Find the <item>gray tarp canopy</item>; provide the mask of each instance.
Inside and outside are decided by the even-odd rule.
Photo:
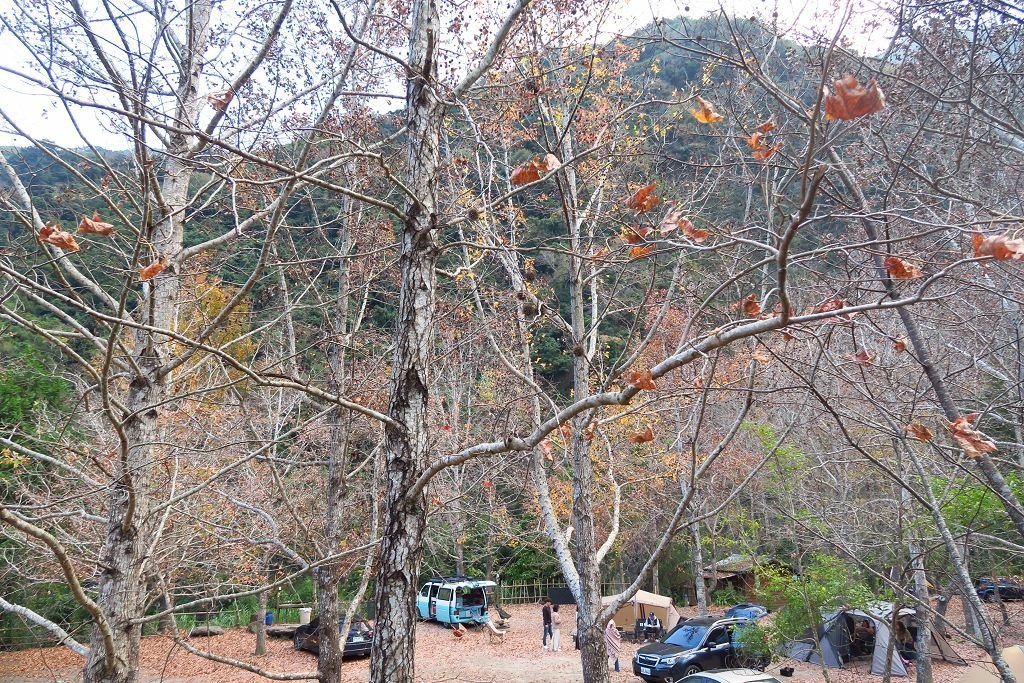
[[[784,654],[797,660],[824,664],[832,668],[843,668],[844,661],[849,661],[853,634],[849,632],[847,616],[855,620],[867,619],[873,623],[875,630],[875,643],[871,658],[870,673],[883,676],[886,666],[886,655],[890,638],[893,607],[892,603],[876,602],[865,610],[847,608],[834,611],[826,616],[819,631],[820,652],[810,631],[802,638],[791,642],[783,647]],[[959,664],[966,664],[943,637],[933,631],[929,651],[930,656]],[[907,669],[894,646],[890,671],[893,676],[907,676]],[[911,608],[902,608],[899,613],[899,619],[909,626],[913,625],[911,620],[917,611]]]

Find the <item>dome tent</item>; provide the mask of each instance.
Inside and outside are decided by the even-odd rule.
[[[802,638],[790,642],[783,647],[784,654],[799,661],[822,663],[831,668],[842,668],[852,657],[853,635],[849,626],[856,621],[867,619],[873,624],[875,632],[874,645],[871,654],[870,673],[883,676],[886,668],[886,660],[891,632],[893,605],[887,602],[874,602],[866,610],[845,608],[831,612],[824,618],[816,639],[809,630]],[[966,664],[943,637],[932,631],[929,652],[930,656],[959,664]],[[907,677],[907,670],[902,658],[894,646],[890,666],[891,675]],[[913,608],[901,608],[897,618],[905,622],[917,613]]]

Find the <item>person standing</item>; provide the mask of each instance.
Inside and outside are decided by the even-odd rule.
[[[619,673],[619,656],[621,644],[621,637],[613,617],[609,622],[605,631],[605,640],[609,664],[614,666],[614,671]]]
[[[552,651],[560,651],[560,624],[559,605],[555,603],[552,607]]]
[[[551,606],[552,602],[549,598],[544,601],[542,609],[543,632],[542,641],[543,649],[548,651],[549,647],[547,640],[551,636],[553,640],[552,623],[552,613]]]

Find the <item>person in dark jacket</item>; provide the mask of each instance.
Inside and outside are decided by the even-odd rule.
[[[543,650],[549,650],[548,639],[550,636],[553,640],[552,623],[552,612],[551,608],[552,602],[550,599],[545,599],[542,609],[543,632],[542,639]]]

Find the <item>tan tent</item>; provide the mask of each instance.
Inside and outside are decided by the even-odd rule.
[[[994,664],[990,661],[976,663],[969,667],[957,683],[999,683],[1001,679]],[[1024,681],[1024,646],[1016,645],[1005,648],[1002,654],[1006,662],[1014,674],[1018,681]]]
[[[653,611],[657,615],[666,631],[672,628],[680,621],[680,615],[676,610],[670,597],[660,595],[640,590],[618,610],[614,617],[617,626],[628,631],[632,630],[637,620],[645,619],[648,614]],[[612,597],[601,598],[604,605],[612,601]]]

